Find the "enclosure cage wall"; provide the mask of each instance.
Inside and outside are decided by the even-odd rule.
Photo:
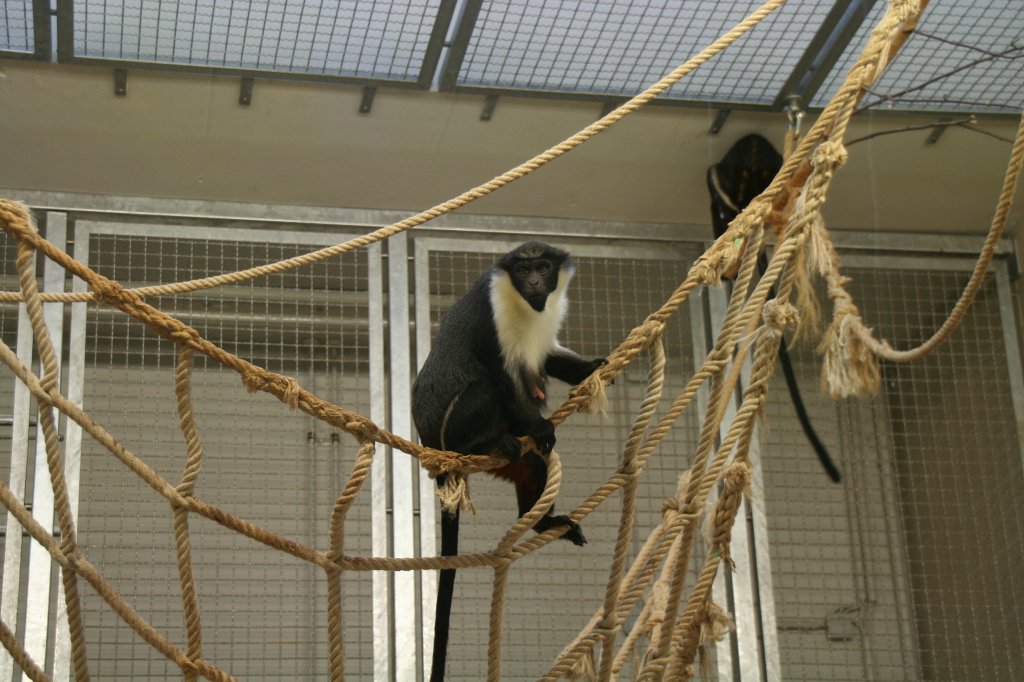
[[[884,367],[883,389],[875,399],[833,402],[819,392],[817,356],[805,345],[791,352],[814,423],[845,474],[841,486],[828,483],[798,427],[782,380],[776,375],[752,457],[758,473],[733,538],[734,571],[720,573],[715,600],[735,616],[736,628],[716,649],[713,664],[718,680],[1016,679],[1021,675],[1024,523],[1020,416],[1024,403],[1009,251],[1004,249],[977,302],[955,337],[919,365]],[[235,354],[296,379],[311,390],[412,438],[408,408],[410,380],[425,356],[441,315],[495,258],[530,235],[573,251],[578,265],[562,342],[590,357],[605,354],[669,294],[706,244],[702,232],[678,227],[466,216],[310,267],[245,283],[152,301]],[[197,494],[271,530],[323,548],[330,509],[356,454],[350,439],[262,394],[248,394],[234,374],[201,360],[194,371],[197,420],[208,452]],[[290,220],[276,220],[274,207],[211,204],[183,224],[162,201],[132,200],[137,213],[51,209],[37,214],[45,236],[109,277],[134,286],[217,274],[302,253],[393,221],[389,212],[301,208]],[[320,679],[326,675],[325,591],[319,571],[198,518],[192,528],[206,656],[242,680]],[[49,323],[62,352],[62,389],[170,481],[179,477],[185,454],[174,411],[174,346],[103,305],[47,304]],[[82,550],[147,620],[178,644],[185,638],[168,505],[78,430],[62,422],[69,478],[75,486]],[[503,663],[504,680],[535,679],[601,604],[618,508],[615,500],[585,520],[586,548],[558,542],[517,565],[510,584]],[[861,310],[878,332],[900,346],[916,343],[941,322],[966,279],[979,238],[837,234]],[[421,679],[428,664],[435,574],[350,572],[344,578],[346,671],[350,679]],[[437,553],[435,485],[409,456],[379,448],[372,477],[346,522],[347,552],[368,555],[429,555]],[[8,516],[4,528],[2,618],[55,679],[68,679],[67,637],[56,570],[49,558]],[[608,416],[577,415],[558,430],[565,479],[557,508],[570,509],[616,467],[631,408],[643,398],[646,368],[635,365],[609,389]],[[46,527],[54,527],[32,399],[8,372],[0,378],[0,412],[10,454],[0,458],[0,473]],[[180,676],[178,668],[148,647],[86,587],[84,603],[90,662],[96,679],[161,680]],[[480,680],[486,669],[486,618],[491,588],[487,570],[458,572],[448,679]],[[710,289],[694,299],[667,327],[668,395],[679,389],[706,353],[724,309],[724,290]],[[701,410],[692,410],[651,459],[642,481],[636,537],[645,537],[693,452]],[[512,488],[484,476],[472,477],[478,514],[463,516],[463,551],[482,550],[515,519]],[[0,304],[0,337],[27,360],[29,330],[17,303]],[[82,289],[82,284],[43,264],[39,281],[46,290]],[[6,290],[17,289],[13,244],[4,242],[1,271]],[[21,678],[6,651],[0,655],[0,680]],[[45,204],[74,206],[73,197],[51,196]]]

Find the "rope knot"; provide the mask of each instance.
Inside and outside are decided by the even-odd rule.
[[[97,302],[114,305],[122,300],[124,289],[119,283],[104,277],[98,277],[90,284],[94,298]]]
[[[290,408],[295,409],[298,407],[298,403],[302,390],[296,379],[287,376],[282,378],[284,385],[283,394],[281,398]]]
[[[750,466],[743,461],[733,463],[724,473],[725,489],[715,506],[714,515],[706,518],[705,537],[710,549],[720,554],[722,559],[729,568],[734,567],[730,555],[730,546],[733,523],[744,494],[748,491],[752,473]]]
[[[786,329],[791,329],[796,327],[799,323],[799,314],[796,308],[792,304],[776,299],[771,299],[764,304],[763,311],[763,318],[767,326],[774,331],[782,332]]]
[[[822,384],[834,399],[876,393],[880,384],[880,370],[877,357],[867,341],[871,339],[871,330],[864,325],[857,307],[844,287],[850,280],[845,276],[833,275],[830,279],[828,293],[833,302],[833,319],[817,351],[824,354]]]
[[[262,373],[255,371],[245,371],[242,375],[242,380],[247,392],[254,393],[261,390],[266,386],[268,382],[266,378]]]
[[[902,22],[904,22],[918,14],[919,9],[919,0],[889,0],[889,4],[897,18]]]
[[[591,647],[581,654],[567,673],[568,680],[593,680],[597,679],[597,669],[594,649]]]
[[[839,167],[845,164],[848,157],[848,153],[840,140],[829,140],[819,145],[813,155],[812,164],[816,167],[826,171],[831,174]]]

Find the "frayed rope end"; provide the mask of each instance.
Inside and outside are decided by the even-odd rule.
[[[444,484],[436,493],[441,505],[443,513],[453,517],[457,510],[469,511],[475,514],[476,510],[471,497],[468,476],[459,472],[452,472],[447,475]]]
[[[833,399],[876,394],[880,385],[880,370],[877,357],[863,341],[863,335],[870,335],[870,330],[865,328],[856,308],[837,311],[832,323],[826,333],[819,351],[824,354],[822,382],[823,387]]]

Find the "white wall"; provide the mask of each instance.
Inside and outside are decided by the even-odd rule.
[[[379,88],[371,114],[359,115],[360,87],[257,80],[251,106],[239,106],[237,79],[146,71],[129,71],[127,97],[114,96],[112,69],[0,61],[0,138],[4,146],[0,187],[126,195],[413,210],[429,207],[500,173],[569,136],[599,117],[599,103],[501,97],[491,122],[479,121],[483,97]],[[718,137],[706,133],[716,111],[652,105],[551,166],[464,210],[474,213],[585,218],[706,225],[709,217],[704,172],[740,136],[756,130],[781,145],[786,125],[783,114],[733,113]],[[833,186],[827,214],[831,227],[966,232],[983,232],[989,222],[1010,149],[1006,142],[952,128],[934,145],[926,145],[927,130],[878,138],[852,146],[849,164]],[[857,117],[847,139],[936,119],[880,112]],[[1012,139],[1016,122],[985,120],[979,126]],[[1018,206],[1011,224],[1024,214]]]

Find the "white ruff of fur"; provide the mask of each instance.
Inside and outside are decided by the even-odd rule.
[[[543,372],[544,361],[555,349],[560,348],[557,336],[568,309],[567,290],[573,271],[564,269],[559,272],[556,288],[548,297],[544,310],[540,312],[535,311],[516,289],[506,271],[498,270],[493,276],[490,289],[490,298],[504,366],[507,373],[521,390],[526,392],[529,387],[522,386],[523,368],[529,376],[540,376]]]

